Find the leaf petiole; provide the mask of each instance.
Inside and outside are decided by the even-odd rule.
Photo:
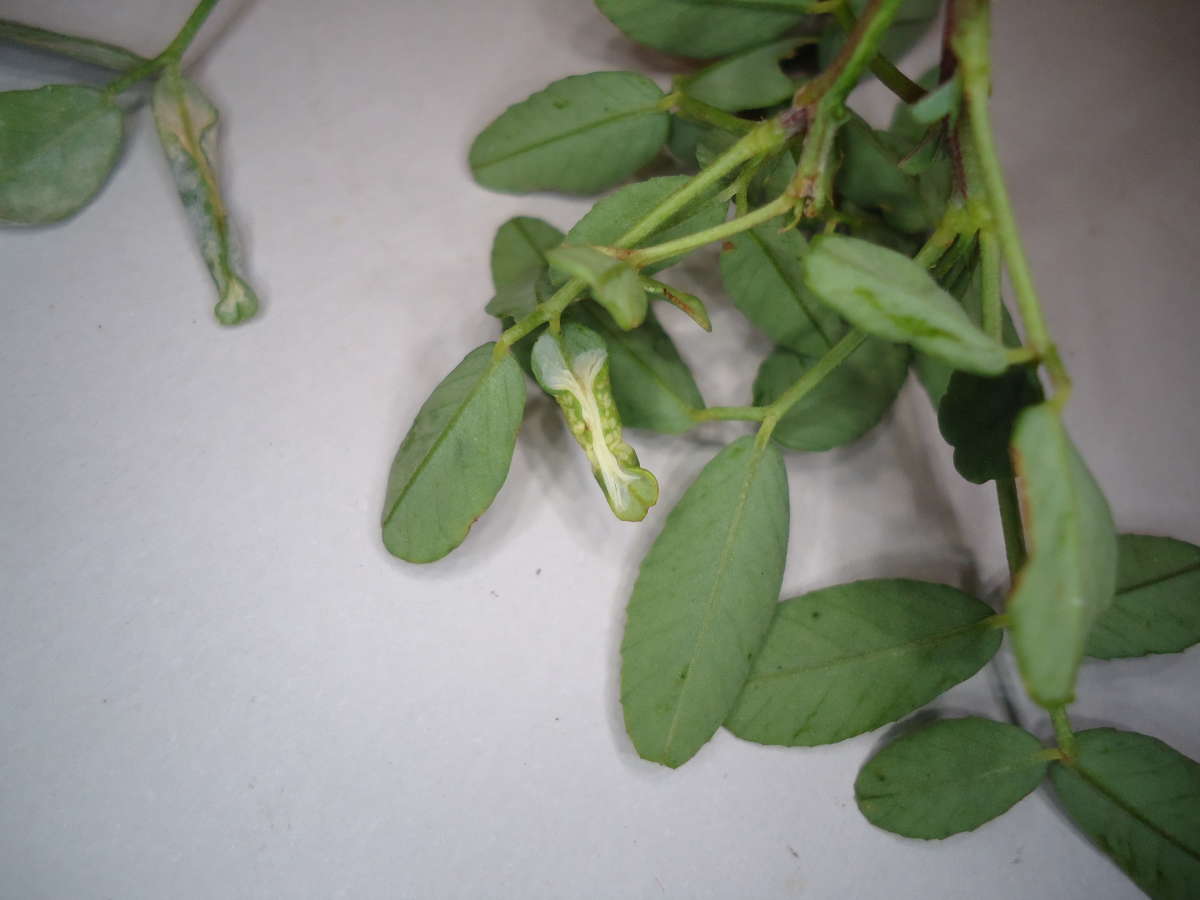
[[[152,59],[142,62],[113,81],[105,89],[105,95],[111,98],[116,96],[170,64],[179,62],[188,47],[215,7],[219,0],[200,0],[186,22],[165,50]]]
[[[787,411],[815,388],[859,347],[867,337],[866,333],[856,328],[849,331],[835,344],[808,370],[767,408],[758,432],[756,443],[760,446],[767,442],[780,420]]]

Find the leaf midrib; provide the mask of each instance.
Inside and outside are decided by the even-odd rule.
[[[662,757],[664,761],[671,759],[671,750],[679,727],[685,697],[695,680],[691,675],[691,668],[701,645],[707,642],[715,615],[718,595],[729,567],[728,562],[731,555],[735,535],[743,518],[751,486],[767,445],[760,446],[755,442],[749,464],[741,485],[729,527],[726,532],[713,583],[705,602],[701,626],[694,640],[691,653],[687,657],[689,676],[684,682],[674,705],[675,709],[663,745]]]
[[[478,393],[493,373],[504,361],[505,357],[498,360],[492,359],[459,405],[410,476],[388,511],[384,519],[385,525],[390,523],[407,494],[425,468],[459,420]]]
[[[1115,591],[1115,596],[1118,597],[1150,588],[1174,579],[1195,573],[1200,572],[1200,560],[1177,570],[1173,570],[1164,574],[1154,576]]]
[[[1176,838],[1129,805],[1118,795],[1105,788],[1102,782],[1077,763],[1074,765],[1064,764],[1065,768],[1078,776],[1098,793],[1108,800],[1120,810],[1171,845],[1177,848],[1200,865],[1200,853],[1183,844]]]
[[[521,147],[500,156],[489,159],[485,162],[473,162],[473,168],[477,171],[494,166],[560,141],[576,137],[593,129],[601,128],[623,119],[661,112],[656,101],[655,104],[630,110],[600,119],[594,120],[577,127]]]
[[[815,665],[800,665],[777,671],[753,676],[747,680],[747,684],[757,681],[763,681],[792,676],[808,672],[814,672],[847,664],[866,661],[900,653],[904,651],[930,646],[971,631],[988,627],[988,617],[978,621],[962,625],[914,640],[885,647],[879,647],[835,657],[827,658]]]

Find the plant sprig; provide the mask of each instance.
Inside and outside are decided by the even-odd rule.
[[[214,312],[220,324],[233,325],[254,317],[260,304],[246,277],[240,247],[220,186],[216,168],[217,108],[183,72],[182,58],[219,0],[200,0],[176,36],[162,52],[149,60],[114,44],[62,34],[12,21],[0,20],[0,38],[121,72],[102,87],[78,84],[50,85],[35,90],[0,92],[0,222],[23,225],[43,225],[71,217],[93,201],[107,182],[119,158],[123,142],[125,113],[117,99],[140,83],[154,79],[152,107],[156,126],[182,203],[219,296]]]
[[[525,399],[516,379],[522,365],[558,403],[615,514],[638,521],[658,496],[657,482],[639,466],[622,424],[677,434],[709,421],[746,421],[756,428],[715,455],[671,511],[642,563],[629,603],[622,651],[622,702],[629,739],[644,758],[673,767],[686,763],[722,725],[749,741],[796,746],[835,742],[904,717],[985,666],[1008,635],[1026,691],[1046,712],[1052,747],[1020,726],[971,717],[927,724],[893,741],[863,768],[855,788],[860,810],[877,826],[912,837],[937,838],[982,826],[1050,778],[1070,816],[1153,897],[1181,897],[1200,889],[1200,845],[1195,828],[1200,766],[1150,737],[1105,729],[1075,732],[1068,712],[1082,658],[1178,651],[1200,640],[1198,547],[1169,539],[1117,534],[1107,501],[1062,422],[1071,382],[1049,333],[1000,170],[988,109],[991,68],[987,0],[948,0],[941,65],[912,82],[892,62],[939,12],[941,2],[828,2],[797,9],[732,2],[719,7],[647,0],[597,0],[601,11],[630,36],[660,50],[718,61],[679,77],[665,93],[634,73],[597,73],[566,78],[508,110],[478,136],[469,155],[478,181],[501,191],[615,189],[568,232],[522,217],[502,226],[493,250],[494,312],[505,321],[499,339],[470,353],[424,406],[393,464],[384,516],[384,544],[401,558],[425,561],[450,553],[500,491]],[[814,452],[854,441],[881,420],[912,365],[925,383],[960,475],[979,484],[994,480],[1013,585],[1001,613],[948,586],[886,577],[834,586],[779,602],[789,527],[784,450]],[[683,359],[653,316],[650,300],[669,297],[707,329],[705,302],[658,280],[657,270],[712,244],[721,244],[721,277],[734,304],[778,345],[759,368],[750,405],[706,406]],[[875,130],[850,110],[847,97],[870,71],[902,99],[891,127]],[[803,44],[817,44],[825,66],[797,76],[778,61]],[[665,147],[683,174],[624,183]],[[1000,281],[1006,271],[1013,284],[1021,331],[1004,305]]]

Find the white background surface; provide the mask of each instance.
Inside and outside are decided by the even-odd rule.
[[[1043,790],[979,831],[935,844],[905,841],[869,827],[853,806],[852,779],[880,733],[809,751],[760,748],[723,733],[676,773],[636,759],[623,733],[617,699],[617,648],[634,567],[684,487],[737,424],[674,440],[636,434],[638,452],[664,485],[663,501],[642,528],[615,522],[545,399],[532,397],[508,484],[463,547],[443,563],[416,569],[387,556],[376,526],[389,460],[423,398],[468,349],[489,338],[487,256],[494,228],[514,213],[542,215],[565,229],[587,208],[587,201],[488,194],[471,183],[464,161],[470,138],[504,107],[566,73],[639,67],[666,82],[670,61],[630,47],[586,0],[225,2],[203,34],[194,74],[224,112],[224,185],[245,235],[265,314],[250,326],[222,330],[145,110],[131,120],[124,161],[93,207],[61,227],[0,232],[5,324],[0,336],[0,755],[0,896],[7,898],[448,898],[1135,897],[1133,885],[1065,825]],[[997,4],[996,109],[1001,148],[1048,315],[1077,385],[1067,417],[1123,528],[1200,541],[1197,369],[1197,24],[1191,4],[1021,0]],[[858,577],[909,574],[994,589],[1004,569],[992,492],[956,480],[923,395],[912,383],[884,427],[851,449],[790,460],[793,524],[786,594]],[[1200,757],[1196,693],[1200,654],[1085,666],[1075,719],[1143,730]],[[5,0],[1,14],[158,52],[187,15],[191,0]],[[767,349],[692,265],[692,281],[717,309],[712,337],[665,313],[711,404],[746,402],[745,352]],[[0,47],[0,89],[95,76],[92,70]],[[994,675],[983,673],[947,695],[939,710],[999,715]],[[1026,724],[1045,735],[1045,723],[1025,706]]]

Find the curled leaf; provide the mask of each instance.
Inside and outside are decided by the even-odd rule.
[[[244,278],[240,249],[220,189],[216,170],[217,110],[196,85],[184,76],[177,64],[167,66],[153,89],[153,110],[157,131],[164,150],[182,203],[191,221],[201,254],[216,286],[219,298],[215,308],[216,317],[224,325],[236,324],[251,318],[258,309],[258,299]]]
[[[569,322],[560,338],[548,332],[542,334],[534,345],[531,361],[537,382],[557,400],[573,435],[585,452],[613,513],[623,521],[640,521],[658,500],[658,484],[651,472],[639,467],[636,453],[623,439],[621,421],[609,382],[608,353],[603,337],[583,326]]]
[[[648,306],[644,286],[637,272],[633,267],[594,248],[565,245],[546,252],[546,257],[552,267],[585,281],[590,288],[594,299],[609,312],[620,327],[627,330],[637,327],[644,321]]]

